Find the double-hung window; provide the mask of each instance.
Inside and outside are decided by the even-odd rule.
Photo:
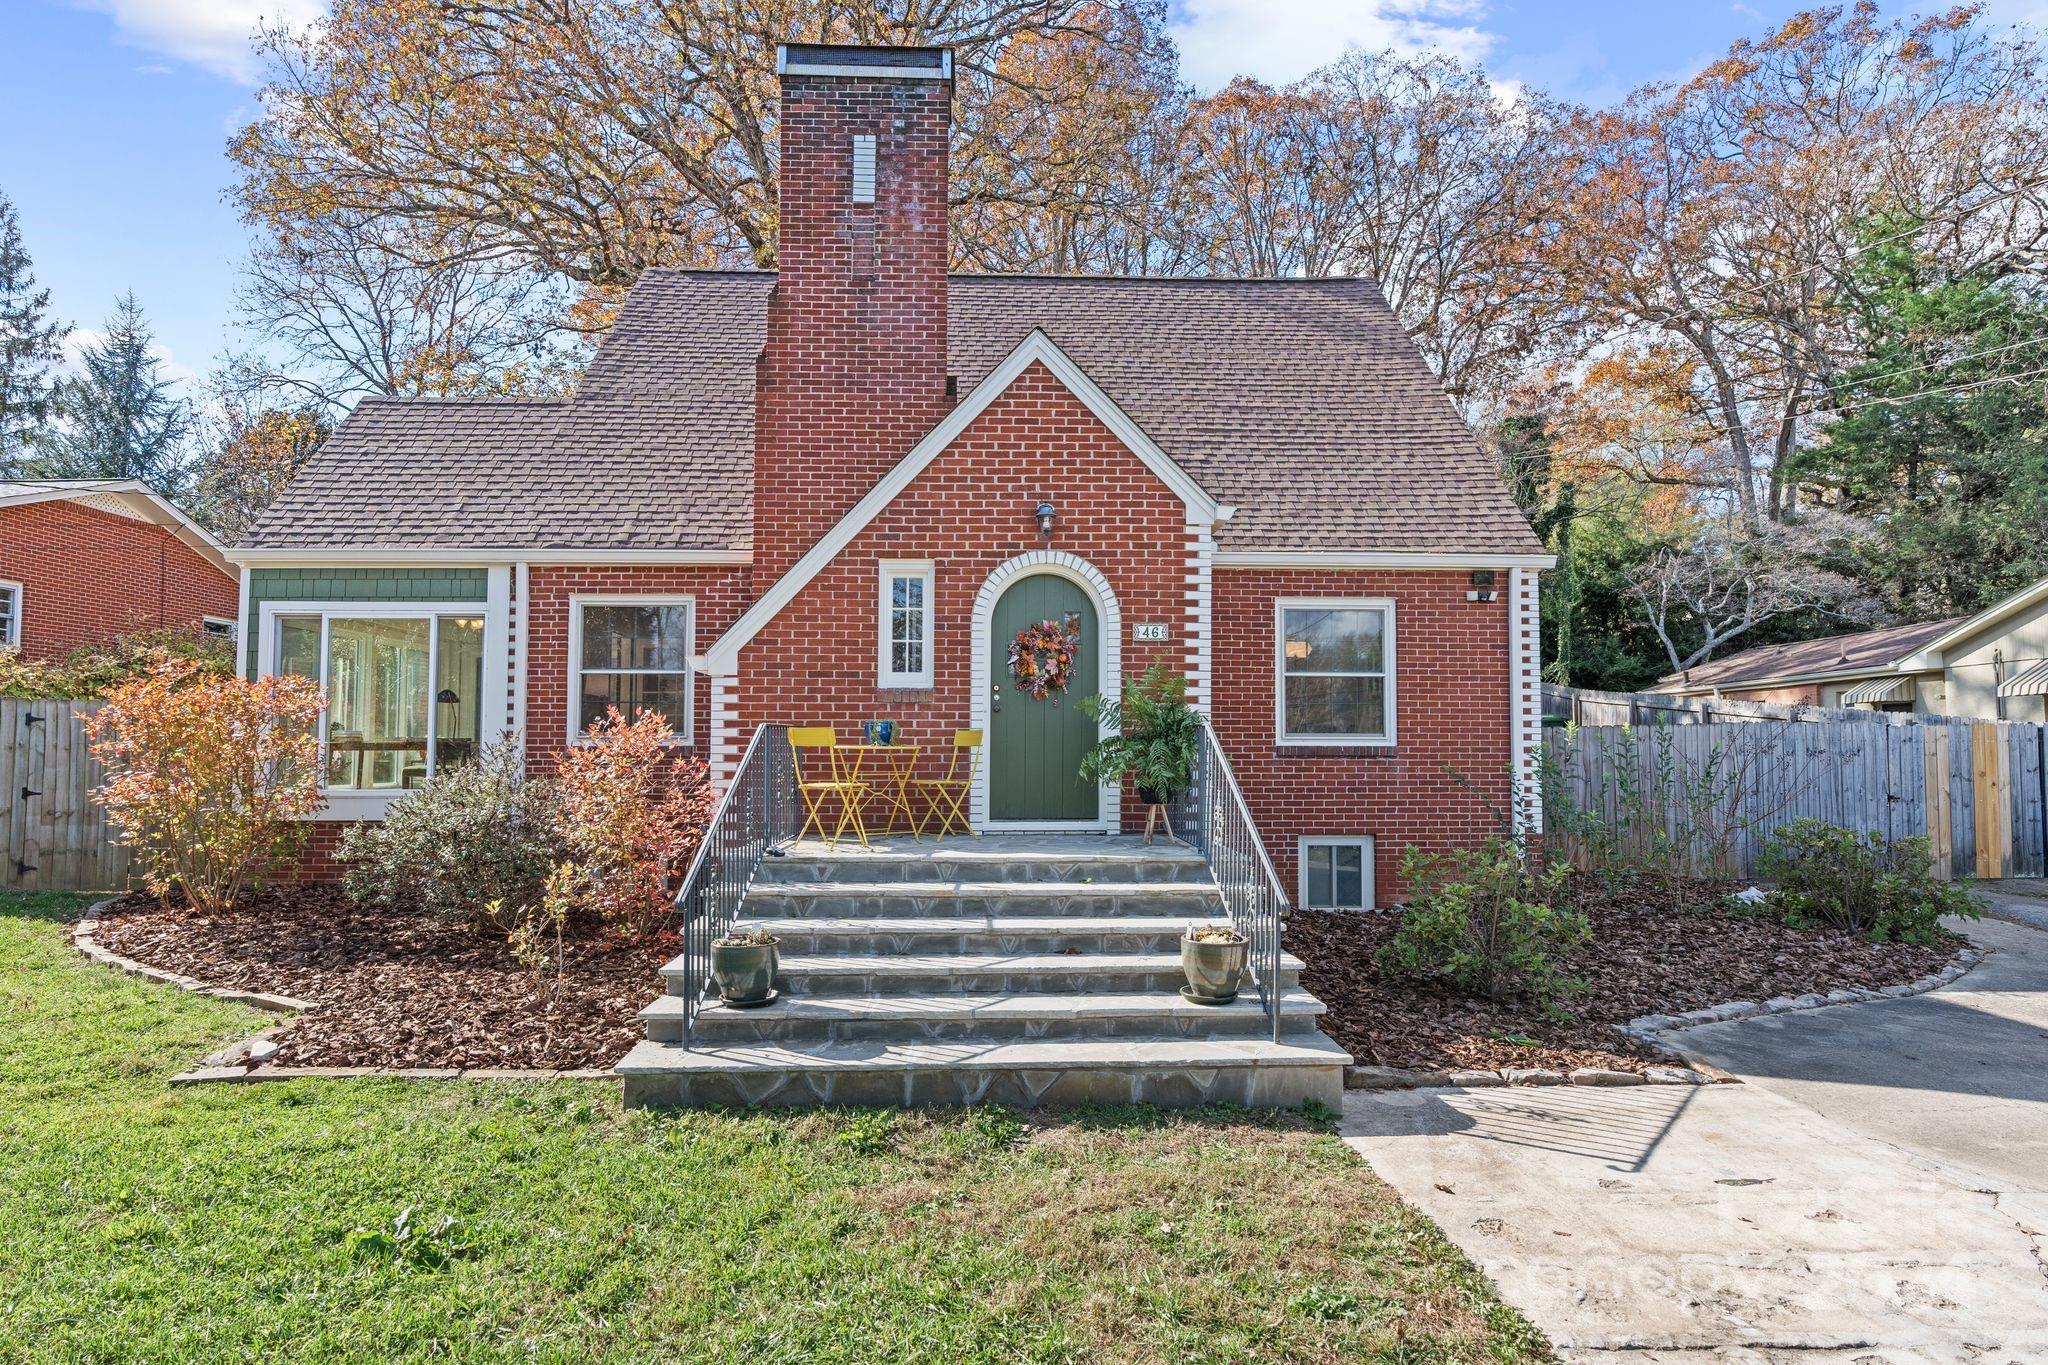
[[[570,653],[572,663],[569,739],[576,740],[613,707],[629,719],[639,710],[659,712],[668,719],[679,744],[692,742],[694,713],[691,658],[694,648],[694,605],[688,597],[577,596],[571,602]]]
[[[1276,604],[1277,670],[1276,686],[1278,742],[1291,746],[1392,744],[1394,736],[1394,627],[1392,602],[1381,599],[1282,599]]]
[[[476,614],[351,605],[328,612],[293,612],[277,614],[271,626],[270,671],[316,680],[328,697],[322,737],[323,786],[333,792],[400,791],[418,786],[439,767],[476,757],[486,699],[484,684],[484,617]]]
[[[879,687],[903,689],[928,689],[934,687],[932,602],[934,582],[934,566],[928,561],[884,561],[880,567],[880,590]]]
[[[21,637],[22,585],[15,582],[0,582],[0,647],[18,645]]]
[[[1310,836],[1300,839],[1300,903],[1304,908],[1362,910],[1374,907],[1374,845],[1371,836]]]

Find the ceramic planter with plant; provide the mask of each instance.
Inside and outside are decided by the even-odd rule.
[[[1189,925],[1181,940],[1181,961],[1187,984],[1180,993],[1191,1002],[1208,1005],[1224,1005],[1234,1000],[1239,991],[1247,964],[1248,939],[1229,924]]]
[[[711,948],[711,969],[715,987],[722,1003],[735,1008],[751,1008],[768,1004],[776,998],[773,982],[778,966],[778,940],[764,929],[756,927],[734,931],[714,941]]]
[[[1112,732],[1093,744],[1081,761],[1080,774],[1085,781],[1105,786],[1119,785],[1128,777],[1148,810],[1146,841],[1150,842],[1155,819],[1192,784],[1202,745],[1203,716],[1186,702],[1187,680],[1156,661],[1139,678],[1126,680],[1120,699],[1091,696],[1078,703],[1087,715]],[[1174,835],[1169,820],[1165,828],[1170,839]]]

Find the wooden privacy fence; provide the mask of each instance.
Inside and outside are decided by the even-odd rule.
[[[1590,867],[1604,859],[1655,860],[1696,875],[1752,876],[1771,832],[1802,817],[1891,838],[1928,836],[1940,877],[2048,877],[2048,725],[1920,718],[1911,724],[1788,721],[1639,727],[1599,726],[1547,731],[1551,833],[1576,863]]]
[[[129,878],[129,851],[115,842],[115,833],[88,794],[102,779],[102,770],[90,754],[80,719],[103,703],[78,701],[28,701],[0,699],[0,891],[125,889]]]

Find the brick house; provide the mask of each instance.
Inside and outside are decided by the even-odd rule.
[[[27,659],[47,659],[133,631],[158,628],[200,628],[231,633],[239,616],[239,575],[221,543],[145,484],[123,480],[0,480],[0,646],[16,646]]]
[[[722,782],[763,722],[859,725],[883,716],[933,750],[968,726],[989,734],[971,808],[978,829],[1128,829],[1141,811],[1074,778],[1070,762],[1097,734],[1073,702],[1161,660],[1184,675],[1234,768],[1271,860],[1297,903],[1366,908],[1398,899],[1400,850],[1470,843],[1495,829],[1537,741],[1536,574],[1552,563],[1370,280],[1209,280],[948,274],[949,54],[939,50],[790,47],[782,55],[780,271],[649,270],[636,283],[573,399],[365,400],[240,547],[247,669],[305,671],[330,691],[329,823],[376,817],[409,785],[502,731],[540,763],[608,704],[660,707]],[[1078,615],[1082,649],[1066,705],[1035,701],[1013,688],[1004,657],[1019,622]]]

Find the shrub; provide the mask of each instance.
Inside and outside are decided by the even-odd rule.
[[[347,869],[347,888],[353,900],[368,905],[416,904],[435,916],[472,922],[480,928],[510,935],[526,912],[539,904],[543,886],[561,850],[557,795],[549,782],[529,780],[515,746],[501,743],[486,746],[475,762],[440,766],[424,785],[394,801],[381,824],[355,826],[345,834],[338,856]]]
[[[1545,1002],[1571,986],[1556,973],[1555,954],[1591,940],[1591,927],[1585,915],[1557,906],[1566,870],[1563,866],[1541,867],[1512,841],[1495,836],[1479,847],[1436,856],[1411,848],[1403,855],[1403,875],[1415,889],[1396,937],[1377,955],[1380,967],[1399,974],[1449,977],[1462,988],[1498,1000],[1523,992]]]
[[[1826,926],[1861,933],[1873,941],[1931,942],[1935,940],[1942,915],[1976,918],[1980,910],[1963,885],[1933,879],[1929,840],[1918,835],[1890,841],[1876,831],[1865,835],[1818,820],[1801,819],[1773,833],[1758,865],[1761,876],[1778,884],[1763,904],[1794,927]]]
[[[638,711],[630,721],[611,707],[561,759],[557,775],[568,871],[562,878],[580,903],[611,924],[636,935],[649,934],[664,921],[706,827],[714,802],[703,762],[670,749],[673,732],[666,718],[655,712]]]
[[[298,677],[267,677],[253,681],[209,672],[190,660],[157,663],[145,675],[113,687],[104,706],[84,720],[93,753],[109,774],[93,794],[134,850],[148,888],[159,897],[179,888],[203,912],[224,911],[265,863],[290,855],[304,829],[300,822],[320,809],[315,725],[324,702],[316,685]]]
[[[56,661],[27,661],[16,648],[0,648],[0,697],[34,700],[92,699],[106,696],[119,684],[147,675],[153,667],[187,661],[202,672],[226,676],[234,672],[233,642],[190,629],[160,629],[125,634],[111,641],[81,646]]]

